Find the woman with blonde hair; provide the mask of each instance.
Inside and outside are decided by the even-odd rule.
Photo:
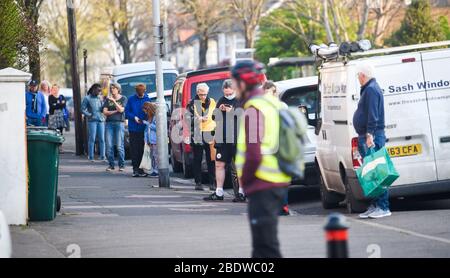
[[[59,130],[62,134],[65,127],[64,110],[66,107],[66,101],[64,96],[59,94],[59,86],[55,83],[51,88],[51,93],[48,98],[49,113],[48,128],[55,129]]]
[[[45,103],[47,104],[46,119],[46,123],[45,123],[48,127],[49,122],[50,108],[49,101],[49,97],[52,93],[51,91],[52,87],[51,83],[49,81],[45,80],[42,80],[39,87],[39,91],[43,94],[45,99]]]

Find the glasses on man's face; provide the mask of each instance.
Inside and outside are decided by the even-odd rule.
[[[207,97],[207,94],[198,94],[199,97]]]

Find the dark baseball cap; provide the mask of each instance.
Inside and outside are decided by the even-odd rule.
[[[28,82],[28,86],[33,86],[34,87],[38,86],[38,82],[35,80],[31,80]]]

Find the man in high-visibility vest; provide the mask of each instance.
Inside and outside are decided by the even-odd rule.
[[[252,258],[278,258],[282,256],[280,250],[277,232],[279,210],[282,206],[286,188],[291,183],[291,177],[283,173],[280,169],[275,155],[278,149],[279,137],[279,109],[283,106],[276,97],[265,94],[261,84],[265,79],[262,64],[250,61],[244,61],[237,64],[232,68],[231,73],[235,89],[245,111],[244,116],[241,120],[237,146],[236,165],[240,181],[248,198],[248,214],[251,228],[253,249]]]

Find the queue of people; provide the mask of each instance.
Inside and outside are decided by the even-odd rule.
[[[38,127],[47,126],[50,128],[59,130],[62,134],[65,129],[67,129],[68,113],[66,105],[66,100],[64,96],[60,94],[60,87],[56,84],[50,85],[49,81],[42,81],[40,85],[37,81],[33,80],[28,82],[27,87],[25,100],[26,104],[26,122],[27,126],[33,126]]]

